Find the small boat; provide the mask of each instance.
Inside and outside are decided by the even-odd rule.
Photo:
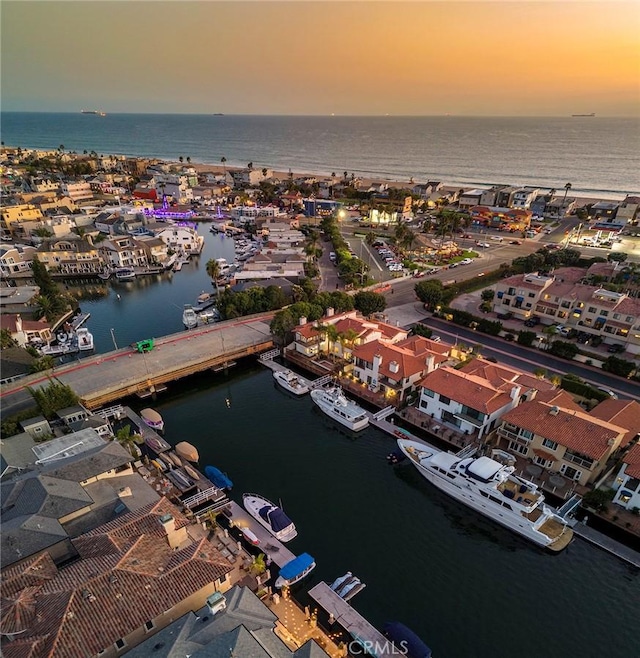
[[[243,504],[246,510],[277,539],[283,543],[290,541],[297,536],[297,531],[293,522],[284,512],[281,508],[275,505],[264,497],[249,493],[243,494]]]
[[[218,312],[214,309],[215,310],[209,310],[201,312],[197,315],[198,321],[207,324],[215,322],[219,320],[220,316]]]
[[[187,442],[179,442],[175,447],[175,451],[179,457],[185,460],[196,463],[199,461],[199,454],[196,448],[191,444]]]
[[[162,418],[160,414],[156,411],[150,408],[146,408],[140,411],[140,416],[146,425],[157,431],[163,431],[164,427],[164,423]]]
[[[260,542],[257,536],[250,529],[246,527],[241,527],[241,531],[246,540],[253,545],[256,546],[260,544]]]
[[[198,323],[198,317],[191,304],[184,305],[184,307],[182,319],[183,323],[186,328],[191,329],[196,327]]]
[[[343,584],[353,576],[352,572],[348,571],[345,575],[338,578],[329,586],[333,591],[337,591]]]
[[[164,449],[164,447],[161,441],[153,437],[148,437],[144,440],[154,451],[159,452]]]
[[[275,582],[275,586],[278,590],[285,586],[293,585],[301,580],[315,568],[316,564],[314,558],[307,553],[303,553],[284,565],[280,570],[279,575]]]
[[[353,597],[358,592],[362,590],[365,586],[358,577],[353,576],[346,580],[336,591],[336,594],[346,601]]]
[[[369,423],[369,417],[366,411],[356,403],[347,399],[344,395],[340,386],[335,385],[327,388],[322,388],[311,390],[311,397],[314,403],[326,414],[348,428],[354,431],[359,431],[367,427]]]
[[[403,624],[399,622],[387,622],[383,627],[383,634],[401,650],[403,655],[409,658],[430,658],[432,653],[429,647],[413,631]]]
[[[86,327],[81,327],[77,329],[76,334],[78,343],[78,347],[80,351],[89,351],[94,349],[94,340],[93,336]]]
[[[228,477],[228,476],[217,468],[210,465],[205,467],[205,474],[208,479],[217,487],[221,489],[231,489],[233,485],[232,481]]]
[[[197,481],[201,478],[201,476],[197,470],[193,468],[188,464],[184,463],[182,467],[187,474],[192,478]]]
[[[135,270],[132,268],[126,267],[116,268],[115,273],[116,279],[121,280],[133,280],[136,276]]]
[[[174,465],[178,467],[182,467],[183,466],[182,462],[178,456],[174,453],[170,451],[164,454]]]
[[[154,459],[149,462],[157,469],[163,473],[166,469],[165,465],[158,460]]]
[[[273,376],[276,382],[286,390],[296,395],[302,395],[309,392],[309,386],[292,371],[287,369],[288,370],[277,370],[273,372]]]

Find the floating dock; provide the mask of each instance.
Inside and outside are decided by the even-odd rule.
[[[581,523],[576,523],[573,527],[574,534],[605,551],[634,566],[640,569],[640,553],[631,548],[624,545],[592,528]]]
[[[394,650],[393,645],[387,638],[331,589],[327,583],[321,582],[309,590],[309,596],[314,600],[341,626],[357,641],[364,645],[371,647],[376,647],[376,654],[377,658],[406,656],[399,650]]]

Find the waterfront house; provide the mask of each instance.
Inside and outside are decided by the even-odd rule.
[[[199,610],[190,611],[127,653],[127,658],[146,658],[157,651],[154,647],[161,644],[163,658],[184,658],[187,649],[193,656],[252,658],[327,658],[327,653],[311,638],[298,649],[289,649],[284,641],[290,639],[293,626],[290,620],[280,619],[247,587],[236,585],[222,596],[217,594],[207,600],[207,604]]]
[[[540,218],[544,217],[544,213],[548,202],[552,200],[553,196],[546,194],[538,194],[535,198],[530,204],[529,209],[533,214],[536,217]]]
[[[49,271],[65,274],[90,274],[102,271],[103,263],[98,250],[93,244],[89,237],[83,238],[73,235],[68,235],[60,239],[50,238],[44,239],[37,251],[37,256]]]
[[[610,398],[601,402],[589,412],[593,417],[623,428],[627,431],[621,441],[620,447],[625,448],[640,437],[640,404],[637,400],[619,399]]]
[[[35,313],[37,309],[37,298],[41,292],[39,286],[31,286],[17,285],[14,287],[0,288],[0,311],[3,314],[14,314],[18,313],[29,314]]]
[[[448,346],[417,336],[413,336],[394,344],[380,339],[352,346],[353,369],[348,373],[356,382],[366,386],[370,391],[383,393],[394,404],[398,404],[406,400],[416,390],[417,384],[424,376],[448,360]]]
[[[535,399],[524,402],[503,415],[501,424],[497,431],[499,446],[517,455],[530,459],[548,473],[558,473],[580,485],[592,484],[604,470],[608,460],[622,444],[627,430],[614,424],[603,421],[581,410],[569,409]]]
[[[613,488],[616,492],[612,502],[631,511],[636,511],[640,509],[640,443],[636,443],[622,459],[622,464],[615,478]]]
[[[590,206],[589,211],[589,219],[596,219],[600,220],[605,219],[612,219],[616,217],[619,204],[618,202],[598,201]]]
[[[616,211],[615,218],[621,221],[630,222],[628,223],[634,222],[638,217],[640,206],[640,197],[635,197],[627,196],[623,202],[619,203]]]
[[[544,218],[550,220],[561,220],[575,208],[576,204],[576,200],[568,197],[569,198],[556,198],[546,203],[544,211]]]
[[[121,214],[119,210],[109,210],[109,209],[99,213],[95,218],[94,221],[95,228],[101,233],[108,235],[114,235],[118,233],[116,228],[118,223],[121,218]]]
[[[10,314],[3,311],[0,315],[0,327],[7,330],[20,347],[25,347],[30,344],[36,343],[43,344],[48,344],[52,339],[52,325],[43,319],[37,321],[22,319],[21,314]]]
[[[169,248],[165,242],[161,238],[153,236],[144,235],[137,238],[137,242],[146,252],[148,262],[151,264],[162,265],[167,262],[169,257],[168,252]]]
[[[156,233],[157,235],[173,252],[183,256],[200,253],[204,244],[204,237],[200,236],[195,229],[187,226],[172,225]]]
[[[495,427],[499,419],[504,413],[524,400],[532,399],[537,396],[554,399],[558,394],[551,383],[512,367],[501,364],[495,364],[480,357],[476,357],[459,369],[444,366],[426,376],[420,383],[421,388],[418,410],[444,423],[468,434],[478,433],[480,439]]]
[[[125,514],[78,537],[71,542],[77,558],[69,564],[58,567],[47,553],[2,570],[3,628],[2,648],[4,655],[18,656],[18,651],[33,658],[82,658],[99,655],[111,657],[120,655],[188,612],[201,609],[213,592],[224,592],[230,588],[229,575],[233,567],[207,539],[203,533],[195,534],[193,527],[177,507],[164,498],[135,511]],[[30,602],[25,613],[24,601]]]
[[[502,186],[497,190],[496,199],[496,205],[500,207],[512,207],[513,203],[514,195],[520,188],[509,186]]]
[[[539,191],[538,189],[524,188],[520,188],[513,193],[512,206],[513,208],[528,209],[533,201],[536,197]]]
[[[1,243],[0,246],[0,271],[3,276],[9,277],[14,274],[29,272],[31,271],[32,263],[36,250],[34,246],[22,244]]]
[[[146,267],[148,264],[147,254],[143,246],[136,240],[130,236],[113,236],[111,239],[102,241],[99,245],[99,252],[102,262],[113,268],[126,267],[132,268],[137,267]]]

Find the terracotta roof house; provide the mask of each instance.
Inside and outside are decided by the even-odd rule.
[[[293,329],[294,335],[294,342],[287,349],[305,356],[310,357],[331,353],[335,355],[348,360],[352,359],[351,350],[352,346],[359,345],[378,340],[382,340],[394,344],[406,339],[409,331],[387,323],[363,318],[356,310],[334,315],[333,309],[328,309],[325,317],[317,321],[308,322],[306,318],[300,318],[300,324]],[[331,331],[326,330],[329,325],[334,326]]]
[[[607,399],[600,403],[589,412],[591,416],[623,428],[627,430],[622,440],[620,447],[624,448],[630,444],[634,439],[640,435],[640,403],[635,400],[613,399]]]
[[[204,538],[197,539],[189,535],[189,522],[173,504],[164,498],[135,512],[129,513],[73,540],[79,559],[59,569],[47,553],[3,570],[1,589],[3,606],[1,619],[2,649],[4,658],[82,658],[99,655],[118,656],[188,611],[200,609],[212,593],[229,589],[228,575],[233,566]]]
[[[636,510],[640,508],[640,444],[635,444],[625,456],[621,467],[616,477],[613,487],[616,491],[613,502],[629,510]]]
[[[429,374],[419,383],[420,391],[418,410],[466,434],[477,435],[478,440],[494,428],[501,416],[519,403],[521,397],[527,390],[517,383],[509,382],[493,383],[481,375],[464,372],[448,366],[442,366]]]
[[[619,448],[626,433],[624,428],[594,417],[583,411],[571,410],[534,400],[524,403],[504,414],[498,433],[502,446],[511,452],[530,459],[542,468],[551,472],[558,472],[581,485],[591,484],[603,470],[612,454]]]
[[[433,342],[418,336],[395,344],[382,340],[377,340],[354,346],[352,352],[355,362],[351,374],[357,382],[368,386],[369,390],[384,393],[391,404],[399,404],[415,391],[418,382],[427,374],[446,361],[447,357],[428,349]]]

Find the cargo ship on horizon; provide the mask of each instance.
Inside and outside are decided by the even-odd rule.
[[[95,110],[81,110],[81,113],[84,114],[95,115],[102,116],[106,116],[106,113],[101,111]]]
[[[596,116],[595,113],[590,113],[588,114],[573,114],[570,116],[575,117],[594,117]]]

